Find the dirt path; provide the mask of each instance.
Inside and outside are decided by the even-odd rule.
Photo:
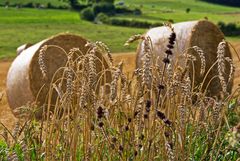
[[[5,85],[6,81],[7,72],[11,64],[11,62],[9,61],[3,61],[5,62],[0,62],[0,88],[1,96],[3,93],[2,99],[0,103],[0,120],[6,127],[11,129],[15,123],[16,122],[16,118],[13,115],[10,108],[9,107],[7,101],[5,88],[7,86]],[[0,128],[1,130],[1,126]]]
[[[1,97],[1,93],[3,93],[2,101],[0,103],[0,121],[9,128],[12,129],[12,128],[17,120],[13,115],[8,105],[6,95],[6,80],[7,72],[11,64],[11,62],[9,61],[0,61],[0,99]],[[129,52],[131,53],[120,53],[114,54],[114,57],[115,63],[120,63],[118,62],[123,61],[124,63],[124,71],[127,73],[129,73],[133,71],[135,67],[135,58],[136,56],[134,52]],[[233,54],[233,58],[236,69],[234,83],[234,88],[236,88],[240,82],[240,62],[237,58],[236,54]],[[240,52],[240,43],[235,43],[234,45],[239,54]],[[0,130],[1,132],[1,128],[0,126]]]

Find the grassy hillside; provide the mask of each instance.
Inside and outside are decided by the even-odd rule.
[[[143,15],[139,16],[118,16],[120,17],[131,18],[143,20],[149,20],[154,22],[157,21],[166,21],[171,19],[175,22],[179,22],[183,21],[194,20],[202,19],[207,17],[210,21],[212,21],[216,23],[220,21],[223,21],[228,23],[231,22],[240,23],[240,8],[231,7],[204,2],[197,0],[150,0],[146,1],[140,0],[129,0],[125,2],[127,6],[140,8],[143,12]],[[186,8],[190,8],[190,13],[186,13]]]
[[[46,4],[50,3],[55,6],[57,6],[68,5],[67,0],[0,0],[0,5],[5,5],[7,1],[9,4],[10,5],[18,4],[25,5],[29,3],[32,3],[36,4],[38,3],[44,5],[48,5]]]
[[[23,8],[19,9],[13,8],[0,8],[0,58],[5,57],[11,57],[15,56],[15,51],[18,46],[27,42],[34,43],[54,34],[62,32],[69,32],[79,34],[91,40],[95,41],[100,40],[108,44],[113,52],[122,52],[134,50],[134,46],[126,48],[122,45],[129,36],[139,33],[144,33],[146,29],[142,29],[119,27],[104,25],[98,25],[88,22],[80,20],[79,13],[66,10],[31,9]],[[146,0],[148,1],[140,0],[125,0],[126,6],[133,8],[140,8],[144,13],[140,16],[117,16],[120,18],[126,18],[131,19],[131,18],[156,22],[163,22],[171,19],[175,22],[202,19],[207,16],[210,21],[217,23],[219,21],[240,23],[240,8],[228,7],[219,5],[209,4],[205,2],[194,0]],[[17,2],[22,3],[33,2],[32,0],[12,0],[11,3]],[[51,0],[52,4],[54,5],[58,5],[65,2],[57,0]],[[40,2],[42,3],[48,3],[50,0],[39,0],[35,0],[34,3]],[[240,37],[231,37],[230,40],[238,41]],[[190,13],[185,13],[186,7],[191,9]],[[0,4],[3,4],[4,0],[0,0]]]
[[[21,9],[9,8],[11,9],[0,8],[0,15],[5,15],[0,17],[0,58],[7,57],[12,57],[16,55],[15,49],[19,46],[27,42],[35,43],[52,35],[63,32],[69,32],[78,34],[84,37],[94,41],[102,41],[109,45],[113,52],[123,52],[131,50],[134,50],[134,47],[128,48],[123,47],[124,42],[128,39],[128,37],[134,34],[142,33],[146,30],[142,29],[129,28],[121,27],[117,27],[102,25],[98,25],[88,22],[80,20],[78,13],[69,11],[59,10],[50,10],[28,9]]]
[[[143,9],[150,11],[150,7],[152,11],[155,10],[166,10],[170,9],[177,10],[184,10],[187,8],[191,8],[193,11],[198,12],[217,13],[225,13],[227,12],[232,13],[237,11],[240,12],[240,8],[237,8],[226,6],[214,4],[209,3],[200,1],[201,0],[146,0],[148,1],[140,0],[126,0],[125,2],[130,5],[138,6],[142,5],[143,7]]]

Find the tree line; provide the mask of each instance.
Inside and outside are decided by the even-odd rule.
[[[240,0],[201,0],[204,1],[214,3],[226,5],[238,7],[240,7]]]

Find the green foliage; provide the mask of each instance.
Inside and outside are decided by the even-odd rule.
[[[66,1],[52,0],[33,0],[35,1],[31,0],[9,0],[11,1],[5,0],[1,0],[0,2],[0,6],[6,6],[4,5],[8,4],[8,6],[12,7],[16,7],[17,5],[23,7],[34,8],[38,6],[36,5],[42,5],[46,7],[48,6],[48,3],[51,3],[52,8],[57,9],[65,9],[69,8],[69,5],[67,0]]]
[[[111,24],[113,25],[120,26],[131,27],[142,28],[146,28],[157,27],[162,26],[162,23],[153,23],[146,21],[142,21],[131,19],[130,20],[126,19],[111,18]]]
[[[79,11],[87,7],[87,5],[80,4],[78,0],[69,0],[69,3],[72,9]]]
[[[104,13],[102,13],[102,12],[98,14],[95,19],[95,22],[100,23],[109,24],[110,23],[110,19],[109,16]]]
[[[0,139],[0,160],[3,161],[1,160],[6,160],[7,154],[8,153],[7,144],[6,142]]]
[[[21,10],[14,8],[7,9],[3,8],[0,8],[0,15],[6,15],[4,16],[0,16],[0,41],[5,43],[0,43],[0,59],[5,58],[14,58],[16,55],[16,48],[19,46],[28,42],[33,44],[38,42],[51,36],[57,34],[67,32],[80,35],[89,40],[96,41],[100,39],[111,47],[112,52],[127,52],[135,50],[136,46],[131,46],[127,48],[123,47],[123,45],[118,45],[124,43],[127,37],[129,37],[131,34],[144,33],[145,29],[128,28],[124,27],[119,27],[107,25],[97,25],[83,20],[79,20],[79,13],[70,11],[58,10],[42,10],[30,9],[26,8]],[[121,36],[118,35],[121,34]]]
[[[188,13],[192,10],[189,8],[188,8],[186,9],[186,13]]]
[[[112,3],[100,2],[102,3],[97,3],[92,6],[93,12],[95,16],[99,14],[100,13],[104,13],[108,15],[114,15],[115,13],[115,7]]]
[[[133,12],[133,10],[128,8],[129,7],[123,6],[119,6],[115,7],[115,12],[118,14],[132,14]]]
[[[225,23],[220,21],[217,25],[218,25],[218,26],[225,35],[228,36],[240,35],[240,26],[238,27],[235,23],[231,23],[225,24]]]
[[[112,3],[113,5],[114,1],[115,0],[89,0],[90,3],[102,3],[100,2],[108,3]]]
[[[204,1],[218,4],[227,5],[231,6],[240,7],[240,1],[238,0],[201,0]]]
[[[85,20],[92,21],[96,18],[95,17],[92,7],[88,7],[84,9],[80,12],[80,15],[81,19]]]

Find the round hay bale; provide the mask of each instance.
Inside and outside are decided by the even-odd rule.
[[[30,47],[31,46],[33,45],[29,43],[25,43],[27,44],[24,44],[18,47],[16,51],[17,55],[20,55],[21,52],[26,49]]]
[[[206,72],[210,68],[217,58],[217,48],[219,43],[224,39],[224,35],[217,26],[210,22],[205,20],[199,21],[194,21],[178,23],[173,25],[174,30],[177,36],[176,41],[175,47],[173,51],[172,61],[176,60],[176,57],[186,51],[189,54],[196,56],[197,60],[194,63],[196,72],[195,75],[195,86],[202,82],[204,76],[199,75],[201,66],[199,58],[196,53],[193,49],[186,50],[194,46],[200,47],[204,52],[206,60]],[[172,31],[167,27],[159,27],[153,28],[146,32],[146,36],[149,36],[151,38],[153,45],[153,52],[157,54],[161,59],[165,56],[166,47],[168,43],[168,39]],[[219,79],[214,79],[210,85],[208,89],[207,96],[220,96],[220,91],[222,90],[221,85]],[[143,50],[144,46],[142,42],[140,42],[137,51],[136,67],[138,68],[141,67],[141,59],[143,56]],[[216,64],[208,76],[202,88],[205,89],[207,84],[214,75],[215,77],[218,73],[217,66]],[[228,80],[229,75],[230,71],[230,66],[226,61],[226,69],[225,80]],[[228,45],[227,44],[225,55],[225,57],[229,57],[232,58]],[[227,91],[231,93],[232,86],[232,82],[228,83]],[[192,75],[191,66],[190,68],[190,78]]]
[[[48,45],[54,45],[58,46],[62,48],[68,53],[72,48],[79,48],[83,54],[87,53],[89,47],[86,47],[87,40],[79,36],[74,35],[70,34],[60,34],[44,40],[28,48],[21,53],[13,62],[9,70],[7,78],[7,95],[10,108],[13,110],[29,103],[37,101],[40,106],[44,104],[46,101],[49,90],[50,84],[54,74],[60,67],[64,67],[67,61],[67,57],[61,49],[53,47],[49,47],[46,52],[44,56],[44,62],[46,66],[47,71],[46,75],[46,79],[43,78],[38,61],[39,53],[43,46]],[[99,59],[103,60],[104,68],[108,67],[107,63],[104,58],[100,53],[96,53],[96,55]],[[97,73],[101,71],[103,67],[100,62],[96,62],[97,69]],[[57,91],[52,96],[52,100],[56,100],[57,96]],[[63,76],[60,73],[59,76],[54,77],[57,79]]]

